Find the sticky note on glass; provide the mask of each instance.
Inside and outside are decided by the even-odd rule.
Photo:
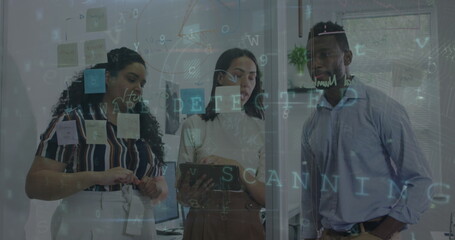
[[[139,114],[122,113],[118,113],[117,116],[117,138],[134,139],[139,139],[140,137],[140,121]]]
[[[85,94],[104,93],[105,93],[106,89],[105,76],[105,69],[86,69],[84,72],[84,90]]]
[[[181,101],[181,105],[180,107],[183,114],[204,114],[205,112],[205,95],[204,88],[192,88],[190,89],[181,89],[180,91]]]
[[[77,43],[69,43],[67,44],[62,44],[58,45],[57,49],[58,67],[67,67],[78,66],[78,58]]]
[[[107,21],[106,8],[102,7],[104,8],[92,8],[87,10],[86,17],[86,31],[88,32],[92,32],[103,31],[107,30]]]
[[[240,112],[241,110],[240,86],[220,86],[222,87],[217,87],[215,91],[215,112],[220,113]]]
[[[95,64],[100,63],[106,63],[107,61],[107,56],[105,44],[105,39],[98,39],[96,40],[90,40],[85,42],[84,45],[85,61],[87,65]]]
[[[68,121],[64,121],[57,123],[56,128],[57,137],[58,145],[63,145],[78,144],[78,137],[76,125],[76,121],[74,120],[70,120]]]
[[[405,64],[407,63],[394,62],[394,64],[392,64],[392,72],[393,86],[396,87],[418,87],[422,84],[422,80],[424,75],[422,70],[420,68],[412,66],[413,65],[409,63]]]
[[[87,144],[107,144],[106,120],[85,120],[85,126],[86,134]]]
[[[200,35],[201,33],[199,24],[191,24],[193,25],[189,25],[183,26],[182,33],[183,31],[183,43],[187,45],[189,44],[193,44],[199,42],[200,42]]]

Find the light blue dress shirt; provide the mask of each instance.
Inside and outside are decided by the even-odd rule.
[[[428,208],[431,194],[431,175],[428,164],[412,130],[408,115],[402,105],[378,90],[365,85],[355,78],[340,101],[334,108],[322,95],[315,110],[304,125],[302,136],[302,181],[307,184],[302,184],[302,237],[314,239],[320,226],[338,231],[347,231],[356,223],[362,222],[381,216],[388,215],[402,222],[415,224],[423,212]]]

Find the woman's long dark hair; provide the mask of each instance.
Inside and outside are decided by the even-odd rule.
[[[261,83],[261,74],[256,58],[253,53],[245,49],[233,48],[227,50],[221,54],[217,61],[215,68],[213,79],[211,94],[211,98],[209,104],[207,105],[205,114],[201,114],[201,118],[206,121],[211,120],[213,121],[218,114],[215,110],[215,93],[216,87],[221,86],[218,82],[218,78],[220,74],[226,74],[226,72],[234,60],[241,57],[245,56],[249,58],[253,61],[256,66],[256,72],[257,72],[255,80],[256,82],[255,88],[254,88],[250,97],[243,107],[245,112],[248,116],[255,117],[260,119],[264,119],[262,90]]]
[[[101,118],[101,112],[100,105],[104,97],[104,93],[94,94],[84,94],[84,71],[77,74],[69,87],[61,93],[58,103],[54,107],[52,111],[52,116],[59,116],[65,112],[65,109],[69,108],[80,107],[84,115],[90,115],[91,106],[94,106],[95,115],[99,118]],[[147,106],[146,106],[141,99],[134,107],[134,112],[140,114],[140,135],[150,146],[158,161],[159,165],[164,164],[164,151],[161,132],[159,130],[159,124],[155,117],[150,112]],[[112,76],[117,76],[118,72],[133,63],[139,63],[145,66],[145,62],[141,56],[136,52],[125,47],[111,50],[107,55],[108,63],[101,63],[87,69],[105,69]]]

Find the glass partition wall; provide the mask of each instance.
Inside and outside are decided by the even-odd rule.
[[[141,91],[144,104],[158,121],[164,145],[164,161],[180,163],[180,150],[183,123],[193,115],[202,114],[210,101],[215,98],[220,103],[223,96],[228,108],[219,110],[227,112],[242,112],[241,99],[238,83],[248,81],[250,75],[257,75],[263,88],[258,88],[255,99],[251,98],[252,106],[262,111],[270,111],[255,104],[261,98],[270,102],[263,89],[271,89],[267,84],[276,73],[268,69],[276,59],[277,42],[268,42],[276,28],[269,27],[275,17],[276,7],[274,1],[204,0],[164,1],[160,0],[132,1],[7,1],[1,7],[4,30],[2,55],[5,60],[2,69],[8,69],[2,73],[1,116],[1,145],[2,187],[2,239],[51,239],[51,218],[60,201],[29,200],[24,191],[27,173],[32,163],[41,135],[50,124],[52,111],[62,91],[68,88],[75,76],[87,67],[107,61],[106,53],[115,48],[126,47],[140,54],[145,61],[146,73],[146,82]],[[260,181],[264,182],[266,172],[265,159],[265,123],[256,116],[259,126],[256,139],[245,136],[245,145],[237,149],[226,150],[230,146],[218,145],[206,148],[204,154],[216,154],[219,149],[228,153],[220,157],[236,159],[233,154],[238,154],[247,164],[240,176],[261,171]],[[222,53],[231,48],[247,49],[255,56],[257,69],[249,73],[250,69],[216,69],[216,63]],[[182,232],[184,215],[188,209],[179,209],[180,219],[157,223],[156,229],[163,230],[177,228]],[[212,96],[212,84],[221,85],[219,81],[225,81],[234,86],[224,94],[221,90]],[[233,133],[244,134],[241,126],[233,122],[225,126]],[[252,160],[242,154],[248,152],[247,146],[258,147],[258,152]],[[274,202],[272,206],[279,213],[279,203]],[[272,169],[274,159],[270,158],[268,164]],[[275,52],[267,50],[273,45]],[[122,101],[129,96],[120,96]],[[133,126],[126,131],[135,131]],[[235,146],[238,142],[227,142]],[[263,209],[264,216],[270,214]]]

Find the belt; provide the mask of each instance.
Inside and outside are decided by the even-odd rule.
[[[333,235],[345,237],[358,235],[363,232],[369,232],[373,231],[376,227],[380,225],[385,218],[385,216],[376,218],[363,222],[354,224],[349,230],[345,231],[336,231],[332,229],[327,229],[329,235]]]

